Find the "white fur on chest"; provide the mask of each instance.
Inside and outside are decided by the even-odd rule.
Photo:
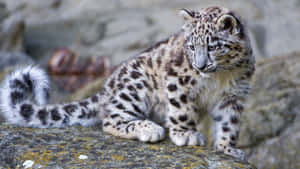
[[[228,93],[233,86],[232,84],[233,84],[234,73],[223,73],[221,74],[212,74],[206,77],[204,75],[201,79],[201,81],[198,87],[200,91],[197,97],[197,105],[203,110],[207,110],[205,111],[210,112],[218,102],[220,102],[224,96],[224,93]]]

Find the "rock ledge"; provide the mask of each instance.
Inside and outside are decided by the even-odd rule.
[[[234,169],[255,169],[255,167],[248,163],[234,159],[228,156],[195,146],[189,147],[178,147],[168,141],[164,141],[160,143],[152,144],[148,144],[135,141],[122,139],[103,133],[100,127],[96,126],[92,127],[71,127],[63,129],[40,129],[15,127],[10,125],[0,124],[0,166],[7,168],[22,168],[29,165],[33,168],[51,168],[55,167],[64,168],[202,168],[206,169],[210,168],[219,169],[229,168]]]

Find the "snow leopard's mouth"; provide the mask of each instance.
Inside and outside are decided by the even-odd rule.
[[[210,65],[212,66],[208,66],[202,71],[206,73],[211,73],[216,72],[216,68],[218,68],[214,65]]]
[[[194,63],[192,64],[194,68],[198,71],[205,73],[211,73],[216,72],[217,66],[213,64],[207,65],[206,65],[203,67],[197,65],[197,64]]]

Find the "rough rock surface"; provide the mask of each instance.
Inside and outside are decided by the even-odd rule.
[[[13,127],[2,124],[0,132],[0,166],[6,168],[22,168],[29,160],[33,162],[32,167],[35,168],[96,168],[182,168],[197,168],[210,169],[208,168],[221,169],[227,168],[236,169],[255,169],[255,167],[246,162],[237,160],[225,155],[207,150],[197,146],[191,147],[178,147],[168,141],[164,141],[156,144],[147,144],[136,141],[120,139],[113,136],[104,134],[99,127],[73,127],[62,129],[38,129]]]
[[[7,10],[6,5],[2,2],[0,2],[0,50],[3,51],[22,51],[23,49],[23,43],[25,27],[24,21],[22,15],[21,15],[17,13],[12,13]]]
[[[247,150],[247,151],[250,156],[250,161],[259,168],[285,169],[300,168],[300,85],[300,53],[294,53],[287,56],[279,57],[274,57],[257,63],[257,68],[253,82],[253,92],[248,101],[246,112],[244,112],[244,125],[241,131],[241,137],[240,146]]]

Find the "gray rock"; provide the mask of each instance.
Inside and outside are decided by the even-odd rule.
[[[246,162],[237,160],[225,155],[208,150],[206,148],[194,146],[188,147],[178,147],[168,141],[164,141],[156,144],[148,144],[131,140],[121,139],[110,135],[104,134],[99,127],[73,127],[61,129],[39,129],[14,127],[0,124],[0,146],[1,150],[0,157],[0,166],[7,168],[22,168],[24,163],[28,160],[34,162],[32,168],[85,168],[185,168],[222,169],[226,168],[237,169],[255,169],[254,166]]]
[[[177,15],[178,9],[185,7],[195,9],[213,5],[220,5],[225,6],[236,11],[245,19],[249,29],[257,58],[269,57],[288,54],[299,50],[298,45],[300,40],[293,35],[297,35],[300,27],[299,23],[294,21],[300,17],[299,8],[300,8],[298,0],[278,1],[259,1],[255,0],[243,1],[211,1],[207,0],[199,1],[195,0],[183,1],[175,0],[169,3],[165,0],[146,0],[142,2],[137,0],[121,1],[88,0],[78,3],[71,0],[60,1],[56,0],[44,1],[32,0],[34,1],[18,0],[5,0],[8,9],[22,15],[25,19],[27,28],[25,34],[25,47],[29,54],[37,58],[48,56],[47,58],[52,54],[55,48],[68,47],[85,56],[94,55],[109,55],[115,65],[126,59],[134,55],[139,51],[174,32],[178,31],[183,20]]]
[[[23,53],[19,52],[1,52],[0,50],[0,71],[5,70],[6,68],[18,66],[22,67],[23,66],[34,64],[34,61],[27,55]]]
[[[299,168],[300,154],[299,145],[300,147],[300,106],[299,102],[300,98],[300,53],[295,53],[290,55],[281,57],[276,57],[262,61],[257,63],[257,69],[253,81],[253,93],[248,102],[244,116],[244,123],[240,138],[240,146],[247,150],[247,151],[250,156],[250,161],[259,168],[270,168],[274,169],[289,168]]]
[[[24,21],[22,15],[18,14],[12,14],[8,11],[7,10],[5,4],[4,4],[0,2],[0,47],[0,51],[22,51],[23,49],[23,42],[25,26]]]

